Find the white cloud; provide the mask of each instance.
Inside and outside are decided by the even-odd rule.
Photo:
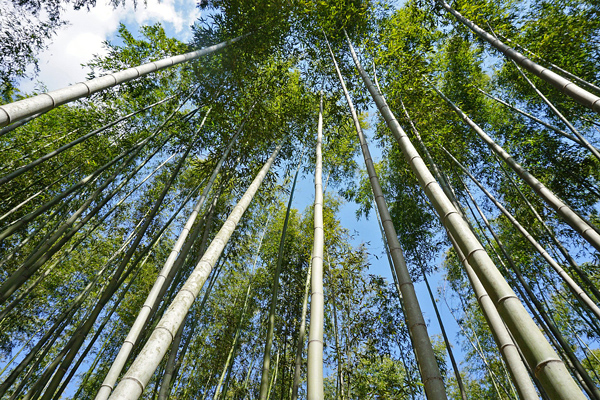
[[[39,55],[40,73],[36,80],[41,82],[51,91],[86,79],[88,70],[80,67],[96,54],[106,54],[102,43],[115,35],[121,21],[136,35],[138,26],[161,22],[167,31],[174,33],[177,38],[184,41],[191,39],[191,32],[190,27],[201,14],[195,6],[195,1],[181,0],[148,0],[147,5],[139,4],[135,10],[132,1],[128,1],[126,6],[114,9],[102,1],[98,1],[97,6],[88,11],[68,9],[64,12],[63,16],[70,24],[58,32],[47,49]],[[31,92],[36,83],[28,80],[22,82],[20,87],[23,92]]]

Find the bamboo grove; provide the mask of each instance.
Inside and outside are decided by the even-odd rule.
[[[322,399],[600,399],[600,230],[599,71],[600,5],[594,0],[473,1],[409,0],[401,4],[368,0],[270,1],[212,0],[198,4],[208,15],[193,26],[190,44],[168,37],[160,25],[142,27],[139,33],[119,27],[120,45],[107,43],[107,53],[89,60],[90,79],[55,91],[19,95],[2,73],[4,103],[0,108],[0,397],[8,399]],[[342,210],[349,201],[378,228],[360,234],[370,242],[358,243]],[[389,269],[390,280],[371,272],[374,263]],[[293,207],[298,198],[307,202],[304,211]]]

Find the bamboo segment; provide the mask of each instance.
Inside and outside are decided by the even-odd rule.
[[[149,339],[110,398],[114,400],[123,399],[137,399],[142,393],[145,386],[149,381],[172,342],[174,336],[217,261],[234,230],[273,163],[283,144],[282,142],[275,150],[233,210],[198,264],[161,319],[152,333]]]
[[[289,197],[279,243],[277,260],[272,279],[270,308],[267,320],[267,331],[263,356],[263,361],[259,397],[260,400],[264,400],[268,399],[270,392],[269,378],[271,357],[271,350],[273,342],[275,323],[275,316],[277,308],[278,297],[280,282],[280,276],[284,253],[285,242],[291,209],[299,171],[302,163],[301,158],[294,177]],[[220,380],[213,399],[216,400],[219,393],[221,382]]]
[[[311,255],[307,273],[303,302],[302,311],[298,336],[298,340],[296,353],[292,389],[291,400],[298,400],[298,391],[300,384],[301,372],[302,356],[304,345],[306,326],[306,319],[308,304],[308,298],[310,289],[310,285],[312,268],[312,253]]]
[[[443,0],[437,0],[442,6],[458,20],[495,48],[527,70],[553,86],[560,91],[576,100],[576,101],[600,114],[600,97],[597,96],[585,90],[568,80],[550,70],[539,65],[528,58],[519,52],[504,44],[499,39],[495,38],[477,25],[463,16]]]
[[[190,61],[219,50],[249,35],[245,34],[229,40],[195,51],[163,59],[109,74],[57,90],[45,93],[26,99],[0,106],[0,128],[38,113],[44,112],[59,106],[100,91],[157,71],[185,62]]]
[[[352,56],[362,78],[385,121],[388,127],[396,139],[406,159],[429,199],[438,213],[444,225],[455,239],[487,291],[524,354],[528,362],[552,399],[585,399],[585,397],[566,369],[563,363],[547,341],[477,239],[442,190],[436,181],[391,111],[384,98],[377,90],[360,64],[349,38],[347,38]]]

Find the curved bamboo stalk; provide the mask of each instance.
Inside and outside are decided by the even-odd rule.
[[[176,332],[211,271],[236,226],[263,180],[284,143],[281,143],[275,150],[233,210],[198,264],[161,319],[144,347],[110,397],[111,400],[124,399],[137,399],[152,376],[171,343]]]
[[[250,33],[195,51],[166,58],[96,78],[67,87],[4,105],[0,106],[0,128],[41,112],[44,112],[59,106],[100,91],[177,64],[196,59],[204,55],[212,53],[240,40],[251,34]]]
[[[394,116],[383,96],[379,93],[362,67],[348,37],[347,38],[352,57],[361,76],[387,125],[399,144],[401,149],[429,199],[442,219],[443,223],[455,237],[460,247],[477,274],[524,353],[529,364],[553,399],[582,399],[586,398],[568,373],[563,363],[542,334],[523,306],[481,245],[440,187]]]
[[[18,165],[20,161],[31,158],[46,148],[51,146],[55,143],[60,142],[64,139],[68,138],[73,135],[79,132],[79,127],[63,135],[56,139],[46,143],[40,147],[32,150],[32,151],[26,154],[21,155],[19,158],[12,160],[4,165],[0,167],[0,172],[11,168],[15,168],[20,169]],[[4,183],[3,181],[4,177],[0,178],[0,182]]]
[[[96,275],[73,301],[69,305],[57,319],[53,325],[38,342],[29,353],[11,373],[7,379],[0,385],[0,398],[8,390],[21,373],[30,363],[47,341],[51,340],[50,347],[65,328],[70,319],[76,312],[94,286],[99,280],[104,272],[133,239],[138,227],[149,214],[151,210],[148,210],[141,221],[133,230],[122,246],[108,259]],[[154,245],[159,238],[200,187],[198,186],[192,190],[162,229],[154,238],[148,246],[148,248]],[[134,266],[144,256],[143,252],[133,264]],[[37,359],[42,359],[50,348],[49,348]],[[22,380],[24,384],[29,375]],[[54,335],[54,339],[50,339]]]
[[[411,333],[411,340],[414,348],[419,369],[427,398],[431,400],[438,399],[443,400],[447,398],[444,384],[431,343],[428,332],[411,277],[407,268],[402,249],[386,203],[364,134],[342,76],[332,51],[329,47],[330,54],[332,58],[350,110],[359,139],[369,178],[386,237],[404,304],[403,308],[408,328]]]
[[[547,204],[554,209],[559,216],[593,246],[600,251],[600,235],[584,220],[538,180],[519,164],[501,147],[461,110],[436,87],[432,83],[430,85],[451,107],[484,141],[487,145],[511,167]]]
[[[321,91],[315,154],[315,174],[314,183],[315,189],[314,212],[314,234],[312,258],[310,323],[309,338],[307,354],[307,400],[322,400],[324,396],[323,387],[323,346],[324,312],[323,273],[323,251],[324,241],[323,218],[323,197],[322,174],[323,104],[323,95]]]
[[[123,179],[117,187],[109,192],[98,204],[79,221],[75,227],[71,227],[76,221],[102,192],[106,189],[135,158],[143,148],[139,146],[111,175],[108,179],[99,186],[67,220],[52,233],[53,234],[39,243],[42,245],[35,249],[10,277],[4,281],[0,289],[2,293],[0,296],[0,305],[13,293],[17,290],[56,253],[84,226],[129,182],[137,172],[146,165],[170,138],[168,137],[160,146]]]
[[[153,134],[141,142],[128,157],[83,203],[50,237],[44,239],[20,266],[1,286],[0,304],[31,277],[48,260],[57,252],[85,225],[141,170],[162,148],[170,140],[170,136],[163,140],[150,155],[141,162],[112,190],[72,229],[71,226],[93,202],[120,174],[135,158],[152,137],[157,135],[168,121],[175,113],[174,111]],[[211,109],[209,109],[196,133],[199,133]],[[180,106],[186,103],[187,98]],[[112,208],[110,212],[116,208]]]
[[[43,188],[18,204],[16,205],[0,217],[0,221],[4,220],[12,214],[32,201],[37,197],[43,194],[47,194],[49,189],[53,187],[56,184],[75,173],[79,169],[81,168],[81,165],[77,165],[66,173],[61,176],[47,185]],[[61,168],[65,165],[61,165],[60,168]],[[7,202],[9,201],[7,198]]]
[[[9,204],[11,202],[15,199],[20,197],[24,193],[29,193],[31,188],[38,185],[43,181],[50,178],[55,176],[70,162],[74,161],[76,157],[70,157],[66,162],[62,162],[54,168],[47,171],[42,171],[46,174],[40,174],[26,186],[18,189],[11,193],[4,201],[5,204]],[[82,167],[82,165],[78,165],[62,177],[69,176],[69,174],[73,173]]]
[[[576,100],[578,102],[600,114],[600,97],[597,96],[585,90],[559,75],[546,68],[539,65],[517,51],[507,46],[498,39],[486,32],[476,24],[464,17],[443,0],[437,0],[438,3],[458,20],[495,48],[527,70],[553,86],[560,91]]]

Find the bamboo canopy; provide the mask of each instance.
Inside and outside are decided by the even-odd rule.
[[[318,2],[211,0],[196,5],[204,14],[191,28],[189,44],[167,36],[162,25],[143,26],[138,37],[121,24],[118,44],[105,42],[106,52],[92,56],[90,79],[56,90],[29,96],[19,91],[19,81],[38,66],[39,53],[63,24],[63,13],[70,2],[7,2],[0,36],[0,211],[0,397],[15,400],[179,398],[348,400],[371,398],[600,400],[600,159],[598,11],[594,0],[470,3],[463,0],[397,3],[373,0]],[[94,12],[95,1],[81,0],[72,6]],[[172,3],[177,13],[191,10]]]

